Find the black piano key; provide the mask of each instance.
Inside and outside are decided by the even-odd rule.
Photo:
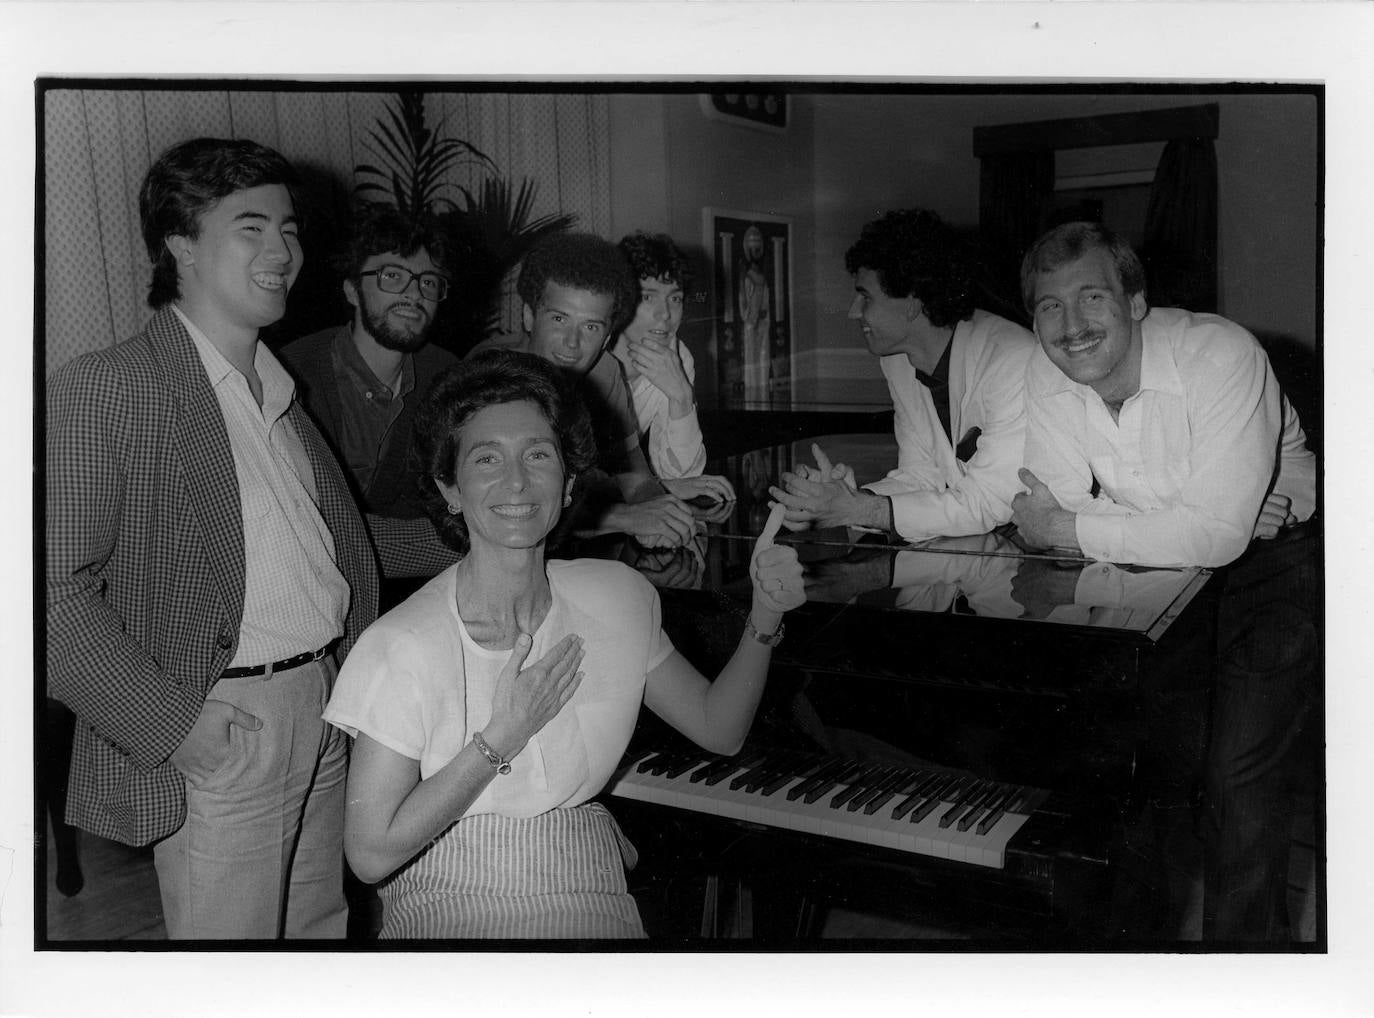
[[[862,805],[862,809],[865,815],[872,815],[894,798],[900,791],[909,785],[909,770],[905,768],[898,768],[894,774],[873,795],[868,797]]]
[[[680,758],[664,771],[664,776],[675,779],[690,770],[700,765],[705,759],[705,754],[698,752],[682,753]]]
[[[793,801],[805,795],[833,775],[838,773],[847,766],[846,762],[837,758],[830,758],[806,780],[788,791],[787,796],[787,801]]]
[[[964,785],[969,779],[965,777],[952,777],[950,781],[933,791],[924,803],[914,809],[911,814],[910,821],[917,824],[921,821],[945,801],[957,796]]]
[[[923,802],[928,792],[934,788],[937,782],[944,780],[945,776],[937,772],[921,771],[917,773],[918,781],[914,788],[907,790],[905,796],[894,808],[890,819],[899,820],[917,805]]]
[[[793,798],[801,797],[807,802],[806,797],[848,771],[853,765],[848,761],[837,758],[830,761],[828,765],[820,770],[800,786],[790,791],[789,796]]]
[[[976,831],[978,835],[985,835],[1006,815],[1006,811],[1004,807],[1000,807],[990,812],[983,820],[978,823]]]
[[[765,796],[771,796],[794,779],[807,777],[816,771],[821,765],[821,761],[809,755],[800,758],[795,765],[780,773],[765,785],[760,788],[760,793]]]
[[[796,751],[785,751],[773,755],[752,773],[742,787],[745,792],[763,794],[763,789],[781,778],[785,781],[790,779],[803,755]]]
[[[742,768],[750,767],[755,762],[764,755],[762,750],[757,750],[750,753],[727,759],[729,766],[725,766],[711,775],[703,779],[705,785],[712,786],[719,783]]]
[[[875,765],[870,764],[863,767],[847,781],[847,787],[841,790],[834,795],[829,803],[830,808],[837,809],[842,806],[854,796],[861,793],[866,786],[866,782],[880,769]]]
[[[984,799],[994,786],[991,782],[976,781],[964,789],[954,803],[941,817],[939,821],[940,828],[944,829],[954,825],[958,818],[964,814],[968,809]]]
[[[689,782],[699,783],[716,774],[733,772],[740,764],[740,759],[737,755],[733,757],[713,757],[708,763],[689,774]]]
[[[775,757],[768,755],[731,779],[729,786],[730,790],[739,790],[755,782],[759,776],[768,772],[773,763]]]
[[[812,804],[827,794],[837,786],[846,783],[864,769],[863,765],[850,763],[842,769],[819,783],[803,796],[803,801],[808,804]]]
[[[989,811],[985,801],[969,807],[966,811],[959,819],[957,823],[957,830],[960,832],[965,832],[969,830],[977,820],[983,816]]]
[[[987,795],[965,813],[958,822],[958,830],[962,832],[967,830],[1008,798],[1009,790],[1008,786],[995,782]]]
[[[650,773],[655,766],[659,765],[661,761],[667,754],[663,752],[655,752],[640,762],[635,768],[638,773]]]
[[[990,830],[1009,812],[1014,812],[1023,800],[1025,790],[1018,786],[1011,786],[1002,801],[995,806],[983,820],[978,823],[976,830],[979,835],[985,834]]]
[[[865,815],[872,815],[898,795],[906,795],[915,789],[922,781],[921,772],[914,772],[903,767],[897,774],[893,783],[886,789],[871,799],[863,807]]]
[[[667,775],[670,770],[680,764],[686,754],[680,751],[662,753],[657,760],[653,761],[647,772],[656,775]]]
[[[984,809],[984,818],[999,809],[1004,809],[1015,793],[1015,786],[1002,785],[995,794],[982,804]]]
[[[862,793],[852,798],[846,805],[846,809],[851,812],[856,812],[882,793],[893,784],[901,780],[903,773],[902,769],[897,767],[888,767],[877,774]]]

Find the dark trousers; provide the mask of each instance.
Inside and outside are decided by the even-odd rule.
[[[1287,890],[1293,824],[1301,796],[1314,804],[1320,788],[1317,739],[1320,718],[1319,537],[1306,525],[1273,542],[1256,542],[1242,559],[1215,575],[1196,608],[1211,611],[1211,624],[1188,632],[1181,642],[1164,648],[1139,696],[1135,791],[1124,824],[1112,920],[1118,936],[1144,940],[1170,940],[1182,933],[1199,875],[1202,887],[1202,937],[1211,943],[1288,941]]]
[[[1203,774],[1202,830],[1206,861],[1204,884],[1204,937],[1218,941],[1287,941],[1289,934],[1286,901],[1290,845],[1297,795],[1316,797],[1319,759],[1305,736],[1320,717],[1319,565],[1321,544],[1316,534],[1298,532],[1276,542],[1259,542],[1223,575],[1217,612],[1217,652]]]

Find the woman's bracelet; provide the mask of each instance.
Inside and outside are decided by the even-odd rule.
[[[474,732],[473,737],[473,743],[488,761],[495,771],[501,775],[507,775],[511,773],[511,767],[510,762],[497,753],[485,740],[480,732]]]

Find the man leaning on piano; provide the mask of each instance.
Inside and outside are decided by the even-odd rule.
[[[770,492],[786,509],[790,528],[848,526],[894,532],[907,541],[978,534],[1012,522],[1023,547],[1054,551],[1056,561],[1024,559],[1021,592],[1050,577],[1066,605],[1091,574],[1064,557],[1128,566],[1197,566],[1219,569],[1216,649],[1198,798],[1204,854],[1204,935],[1210,940],[1287,939],[1285,901],[1294,750],[1316,695],[1315,556],[1310,544],[1271,540],[1313,516],[1315,508],[1315,458],[1261,346],[1244,328],[1216,315],[1148,305],[1142,265],[1130,246],[1099,224],[1071,223],[1049,230],[1023,258],[1020,289],[1039,346],[1024,329],[973,306],[969,256],[933,213],[907,209],[870,222],[845,257],[857,294],[849,318],[859,320],[868,350],[879,358],[894,404],[899,463],[885,478],[860,488],[848,467],[831,464],[817,448],[817,464],[784,473]]]
[[[1210,692],[1211,707],[1201,773],[1201,830],[1205,856],[1203,934],[1209,940],[1287,939],[1286,898],[1294,752],[1316,695],[1316,564],[1310,541],[1261,543],[1310,518],[1315,510],[1315,457],[1259,343],[1245,329],[1219,316],[1148,306],[1142,263],[1127,244],[1099,224],[1069,223],[1047,232],[1026,252],[1021,271],[1022,295],[1040,344],[1027,370],[1025,393],[1027,432],[1021,479],[1028,490],[1012,499],[1012,521],[1026,544],[1078,552],[1090,559],[1150,566],[1228,567],[1217,579],[1216,649]]]
[[[907,541],[987,533],[1010,519],[1024,443],[1023,383],[1035,340],[1024,328],[974,306],[974,265],[970,250],[936,214],[922,209],[892,211],[866,225],[844,259],[857,291],[848,316],[859,323],[868,351],[879,359],[894,405],[894,427],[899,453],[897,466],[882,480],[857,488],[851,471],[826,461],[822,451],[818,465],[784,473],[769,493],[787,509],[785,524],[793,530],[844,525],[895,531]]]

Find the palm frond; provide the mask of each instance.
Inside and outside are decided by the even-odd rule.
[[[396,101],[388,103],[375,125],[363,139],[364,146],[375,158],[375,163],[361,163],[354,167],[357,182],[354,193],[372,195],[386,192],[398,208],[411,214],[426,210],[442,211],[459,206],[444,193],[455,190],[465,203],[472,197],[467,189],[451,179],[455,170],[469,164],[494,171],[496,165],[486,154],[466,140],[444,137],[442,133],[443,119],[432,129],[425,123],[424,93],[406,91],[397,94]]]

